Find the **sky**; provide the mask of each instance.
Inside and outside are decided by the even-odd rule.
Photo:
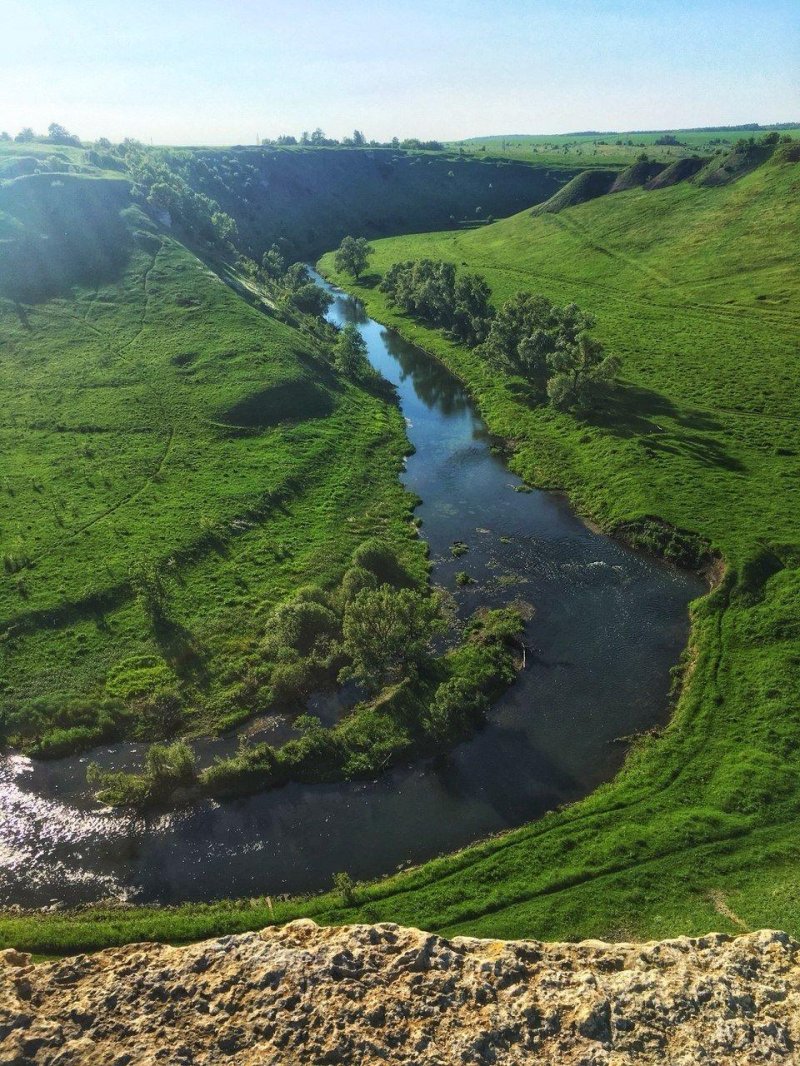
[[[134,137],[147,142],[177,144],[235,144],[319,127],[338,138],[357,128],[377,140],[412,136],[447,140],[479,135],[651,129],[800,120],[800,2],[796,0],[355,0],[33,0],[0,0],[0,29],[4,42],[0,64],[0,129],[15,133],[25,125],[41,133],[55,120],[85,139]]]

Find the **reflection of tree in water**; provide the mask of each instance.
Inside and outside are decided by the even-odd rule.
[[[336,296],[336,308],[339,313],[346,324],[363,324],[369,321],[362,302],[350,296]]]
[[[388,353],[398,361],[404,379],[410,376],[417,396],[429,408],[437,408],[446,416],[466,412],[470,405],[463,388],[452,375],[432,358],[413,346],[391,331],[382,331],[381,336]]]

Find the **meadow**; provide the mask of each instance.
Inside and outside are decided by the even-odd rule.
[[[693,606],[691,642],[676,678],[680,699],[667,729],[638,738],[619,777],[579,803],[550,813],[538,822],[355,890],[295,900],[248,900],[171,908],[99,908],[68,914],[5,915],[0,922],[0,942],[44,953],[81,950],[136,939],[186,940],[310,915],[320,922],[391,920],[451,934],[554,939],[659,937],[772,926],[800,935],[797,871],[800,854],[800,495],[800,397],[797,362],[800,291],[796,247],[800,209],[800,166],[775,159],[735,182],[714,189],[687,183],[659,190],[632,189],[553,214],[534,216],[528,211],[477,230],[426,234],[380,241],[362,283],[335,275],[332,255],[322,259],[322,270],[363,299],[370,314],[438,356],[470,386],[491,429],[511,444],[513,467],[533,485],[565,489],[579,512],[619,535],[654,519],[706,539],[720,559],[712,591]],[[621,386],[598,412],[581,420],[529,402],[524,383],[506,376],[438,331],[397,315],[376,285],[393,262],[425,256],[484,274],[498,303],[521,289],[543,293],[560,304],[574,301],[597,316],[596,336],[622,360]]]
[[[419,579],[426,574],[424,551],[411,522],[412,504],[396,478],[407,446],[401,416],[391,401],[336,376],[314,339],[242,299],[191,251],[132,204],[125,180],[66,174],[20,177],[0,187],[0,254],[5,255],[0,310],[4,357],[0,371],[3,512],[0,518],[0,652],[4,734],[31,750],[53,755],[117,736],[157,737],[167,731],[209,732],[255,711],[245,694],[271,608],[289,592],[312,580],[324,587],[338,581],[355,546],[368,535],[381,533]],[[156,579],[166,602],[167,625],[154,625],[141,589]]]

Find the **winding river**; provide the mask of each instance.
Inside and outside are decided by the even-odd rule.
[[[423,501],[418,510],[434,564],[433,580],[455,590],[455,573],[466,570],[474,582],[456,591],[461,611],[522,599],[536,607],[524,637],[529,651],[526,670],[493,709],[487,727],[443,757],[398,768],[374,781],[328,785],[296,785],[223,804],[212,802],[146,818],[99,808],[86,788],[85,769],[90,757],[108,766],[135,765],[142,748],[123,744],[89,755],[40,764],[14,754],[0,761],[0,905],[73,904],[110,897],[159,902],[312,891],[329,886],[334,871],[347,870],[356,878],[370,878],[456,848],[482,836],[527,822],[558,804],[579,799],[615,773],[625,754],[619,738],[664,722],[667,713],[669,673],[688,637],[688,602],[705,591],[700,579],[632,552],[585,526],[558,494],[528,491],[492,450],[487,429],[460,383],[439,362],[366,316],[361,304],[314,277],[336,297],[327,317],[336,324],[355,322],[367,342],[370,362],[396,386],[414,452],[408,459],[402,481]],[[198,743],[201,763],[236,746],[234,737]],[[260,724],[261,735],[276,738],[292,734],[286,720]],[[347,703],[333,700],[319,706],[331,721]],[[462,540],[469,551],[454,560],[449,547]]]

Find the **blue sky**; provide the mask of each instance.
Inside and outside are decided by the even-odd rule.
[[[59,121],[85,138],[131,136],[158,143],[252,143],[255,138],[319,127],[338,137],[358,126],[369,137],[411,136],[453,138],[492,133],[564,132],[586,129],[632,129],[800,120],[800,2],[793,0],[401,0],[296,0],[284,3],[255,0],[0,0],[0,28],[4,42],[0,71],[0,128],[14,133],[25,124],[43,131],[51,121]]]

